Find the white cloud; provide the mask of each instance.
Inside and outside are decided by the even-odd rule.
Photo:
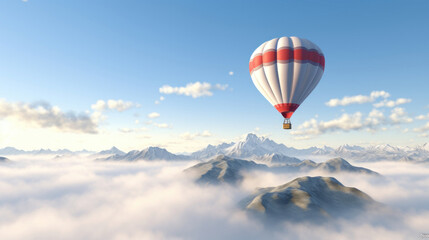
[[[235,75],[234,74],[233,70],[232,72],[231,70],[228,74],[231,76]]]
[[[129,128],[120,128],[119,131],[124,133],[128,133],[133,132],[133,130]]]
[[[417,120],[429,120],[429,113],[425,115],[420,115],[415,118]]]
[[[165,100],[165,97],[164,96],[160,96],[159,100],[157,100],[156,99],[155,104],[160,104],[161,102],[161,101]]]
[[[427,132],[429,131],[429,122],[428,122],[423,126],[418,128],[414,128],[413,131],[422,133]]]
[[[189,132],[186,132],[182,134],[179,136],[183,139],[188,140],[193,140],[197,135],[198,134],[193,134]]]
[[[213,94],[212,90],[224,90],[229,86],[227,85],[223,85],[219,84],[213,85],[209,83],[205,82],[201,83],[202,82],[197,82],[193,83],[189,83],[184,87],[174,87],[167,85],[163,86],[159,89],[160,93],[169,94],[176,94],[180,95],[191,96],[194,98],[196,98],[204,96],[212,96]]]
[[[210,137],[212,136],[211,132],[207,131],[209,130],[205,130],[201,133],[194,133],[186,132],[180,135],[181,138],[185,140],[192,140],[196,138],[197,137]]]
[[[96,103],[91,105],[91,108],[96,111],[99,111],[100,112],[105,110],[107,106],[106,102],[102,100],[98,100]]]
[[[143,127],[141,128],[120,128],[119,131],[123,133],[133,133],[138,132],[147,131],[147,128]]]
[[[152,119],[160,117],[160,114],[156,112],[151,112],[153,113],[148,114],[148,118],[151,118]]]
[[[314,118],[304,122],[291,132],[292,135],[296,135],[295,140],[304,140],[309,139],[315,136],[330,132],[335,132],[340,131],[345,132],[353,130],[366,130],[370,132],[374,132],[378,130],[387,130],[386,125],[394,125],[414,122],[413,119],[409,117],[404,108],[397,107],[393,109],[387,119],[382,111],[374,109],[368,114],[366,118],[363,118],[363,114],[359,112],[353,114],[343,113],[339,118],[326,121],[319,121]]]
[[[404,123],[409,123],[413,122],[413,119],[409,117],[404,108],[397,107],[391,110],[391,114],[389,117],[391,121],[393,124]]]
[[[65,113],[61,111],[59,107],[53,106],[45,102],[40,102],[31,104],[18,102],[19,103],[6,102],[8,101],[0,99],[0,118],[15,120],[37,127],[46,128],[54,128],[60,131],[68,132],[89,133],[97,133],[97,122],[91,117],[86,114],[77,115],[73,112]]]
[[[370,128],[374,128],[379,125],[384,123],[385,122],[385,118],[383,112],[380,111],[376,109],[373,109],[368,115],[368,116],[365,120],[364,126],[365,124],[365,126]]]
[[[161,128],[172,128],[172,126],[166,123],[153,123],[156,127]]]
[[[383,101],[373,104],[373,106],[377,108],[382,107],[391,107],[389,108],[395,107],[402,104],[408,103],[412,101],[411,99],[402,98],[398,98],[396,101],[390,100],[389,101],[385,99]]]
[[[387,98],[391,95],[390,94],[384,91],[373,91],[369,96],[361,95],[351,96],[347,96],[342,99],[330,99],[329,101],[325,103],[328,106],[333,107],[340,106],[344,106],[352,104],[360,104],[372,102],[381,97],[383,98]]]
[[[209,130],[204,130],[201,134],[202,137],[211,137],[212,136],[211,132],[207,131]]]
[[[298,129],[291,132],[292,135],[319,135],[328,132],[338,131],[339,130],[346,131],[362,129],[365,126],[362,120],[362,113],[358,112],[353,114],[349,114],[345,113],[339,118],[328,121],[322,121],[318,122],[315,118],[305,122],[296,128]]]
[[[129,109],[133,107],[140,107],[140,104],[135,103],[128,101],[118,100],[114,100],[110,99],[112,100],[107,100],[107,102],[103,100],[99,100],[94,104],[91,105],[91,107],[94,111],[98,111],[101,112],[107,110],[107,109],[114,110],[121,112],[122,112]]]

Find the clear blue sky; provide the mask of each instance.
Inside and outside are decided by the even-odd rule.
[[[59,120],[54,117],[43,124],[20,111],[0,114],[0,148],[10,145],[26,149],[40,148],[103,149],[115,145],[125,150],[153,145],[159,145],[176,152],[195,150],[209,143],[215,144],[225,140],[231,141],[243,134],[253,131],[270,137],[289,146],[302,147],[327,145],[388,143],[396,145],[415,145],[427,142],[429,130],[423,127],[428,123],[429,53],[429,1],[170,1],[109,1],[5,0],[0,2],[0,96],[4,107],[31,108],[40,100],[60,108],[62,112],[91,116],[96,111],[90,107],[99,100],[120,100],[132,102],[134,106],[122,112],[113,109],[102,111],[104,118],[96,123],[97,134],[88,133],[47,122]],[[310,119],[328,124],[321,133],[294,134],[281,130],[282,117],[262,96],[252,84],[248,71],[249,56],[263,42],[280,36],[298,36],[311,40],[323,50],[326,60],[325,74],[318,86],[291,119],[296,129]],[[392,107],[373,107],[383,97],[368,103],[331,107],[324,104],[331,99],[360,95],[369,96],[372,91],[387,91],[390,95],[386,102],[404,98],[411,102]],[[175,94],[161,94],[159,90],[162,86],[182,87],[194,82],[228,85],[225,90],[212,90],[213,96],[194,97]],[[351,129],[334,123],[344,114],[352,115],[361,112],[363,126]],[[383,114],[385,120],[370,129],[363,122],[374,108]],[[400,108],[399,121],[393,122],[390,118],[394,108]],[[149,119],[147,115],[154,112],[159,114],[159,118]],[[161,124],[167,124],[170,128],[160,128]]]

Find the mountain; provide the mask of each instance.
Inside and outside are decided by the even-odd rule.
[[[310,154],[313,155],[326,155],[330,154],[334,152],[334,149],[330,147],[326,146],[325,146],[321,148],[318,148]]]
[[[332,158],[339,157],[357,161],[405,161],[421,163],[429,162],[429,142],[417,147],[397,147],[387,144],[364,147],[360,146],[344,144],[335,149],[327,146],[321,148],[313,147],[302,149],[297,149],[292,147],[288,147],[283,144],[279,144],[265,137],[259,137],[250,132],[243,141],[228,143],[223,143],[216,146],[210,145],[203,149],[191,154],[194,159],[207,159],[220,154],[236,158],[252,160],[269,164],[273,161],[279,163],[274,159],[270,160],[270,155],[285,156],[280,158],[292,157],[299,158],[311,158],[311,156],[323,156]],[[286,164],[291,163],[286,161],[280,161]]]
[[[42,149],[38,150],[28,151],[26,153],[37,155],[45,155],[54,154],[65,155],[69,155],[73,154],[73,152],[67,149],[61,149],[54,151],[50,149]]]
[[[372,175],[379,175],[379,174],[373,171],[366,168],[353,166],[347,161],[342,158],[334,158],[327,161],[315,165],[315,170],[319,170],[332,173],[344,172],[355,173],[360,173]]]
[[[21,150],[11,147],[7,147],[0,149],[0,154],[3,155],[12,155],[23,154],[26,152],[22,150]]]
[[[289,156],[297,155],[297,153],[301,151],[294,148],[287,147],[283,144],[278,144],[271,140],[267,138],[263,137],[259,137],[252,133],[249,133],[244,140],[234,143],[223,143],[216,146],[208,145],[205,149],[192,153],[191,156],[196,159],[206,159],[220,154],[231,157],[236,158],[255,160],[274,154],[280,155]],[[305,150],[306,153],[310,153],[318,148],[310,148]]]
[[[211,160],[210,161],[197,164],[196,165],[185,170],[185,172],[195,177],[197,182],[202,183],[218,184],[223,182],[233,184],[235,184],[239,182],[243,179],[242,172],[245,171],[257,169],[265,169],[269,168],[266,165],[258,164],[252,161],[237,159],[229,157],[223,155],[219,155]]]
[[[55,154],[60,155],[64,155],[81,154],[92,153],[89,151],[85,150],[77,151],[73,151],[66,149],[53,150],[49,149],[43,149],[27,151],[14,148],[15,147],[7,147],[0,149],[0,154],[3,155],[14,155],[23,154],[42,155],[53,155]]]
[[[330,177],[301,177],[279,186],[259,189],[256,193],[242,201],[243,206],[248,212],[262,217],[268,220],[273,220],[308,221],[315,221],[328,219],[332,217],[351,217],[358,213],[362,212],[366,209],[377,204],[370,196],[356,188],[343,186],[337,179]]]
[[[261,163],[271,165],[280,165],[293,164],[297,164],[301,162],[301,160],[297,158],[293,157],[289,157],[281,154],[272,153],[274,154],[266,154],[262,156],[254,156],[250,158],[252,160],[258,163]]]
[[[116,154],[112,156],[106,158],[98,159],[96,160],[117,161],[126,161],[149,160],[187,160],[191,159],[187,156],[181,155],[176,155],[169,152],[165,149],[157,147],[149,147],[141,151],[134,150],[129,152],[125,154]]]
[[[125,153],[114,146],[113,147],[107,150],[104,150],[97,153],[97,155],[116,155],[114,154],[120,155],[124,155]]]
[[[221,155],[225,153],[225,149],[235,144],[233,143],[223,143],[216,146],[211,145],[209,144],[206,148],[199,151],[195,152],[191,154],[191,157],[195,159],[207,159],[217,155]]]
[[[243,171],[259,170],[271,172],[308,172],[316,170],[328,173],[352,173],[365,174],[379,176],[379,174],[366,168],[356,167],[352,165],[342,158],[335,158],[322,163],[316,163],[310,160],[300,161],[294,164],[280,165],[276,166],[276,165],[269,166],[252,161],[233,158],[223,155],[219,155],[209,161],[200,163],[199,163],[185,170],[185,172],[193,176],[197,182],[217,184],[223,182],[231,184],[235,184],[239,182],[243,179]]]
[[[11,161],[7,158],[5,157],[1,157],[0,155],[0,163],[4,162],[8,162]]]
[[[273,166],[271,169],[281,171],[283,170],[289,172],[302,172],[319,171],[327,173],[351,173],[372,175],[377,176],[381,176],[378,173],[366,168],[354,166],[344,159],[340,158],[335,158],[319,163],[309,160],[305,160],[298,163],[280,166]]]

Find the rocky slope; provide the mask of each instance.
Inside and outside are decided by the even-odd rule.
[[[346,187],[333,177],[301,177],[279,186],[259,189],[255,194],[242,201],[243,206],[249,213],[257,215],[270,220],[275,220],[308,221],[318,221],[333,217],[351,217],[364,211],[369,207],[376,205],[376,202],[368,195],[356,188],[350,187]]]

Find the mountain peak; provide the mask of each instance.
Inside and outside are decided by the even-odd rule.
[[[257,135],[253,133],[249,133],[246,137],[246,141],[251,141],[260,140],[260,139]]]
[[[256,214],[261,214],[273,220],[278,219],[286,219],[294,221],[305,220],[321,220],[346,214],[353,216],[357,213],[362,212],[366,207],[377,203],[371,197],[356,188],[350,187],[346,187],[333,177],[307,177],[298,178],[279,186],[260,189],[256,194],[244,200],[245,208],[249,211]]]

